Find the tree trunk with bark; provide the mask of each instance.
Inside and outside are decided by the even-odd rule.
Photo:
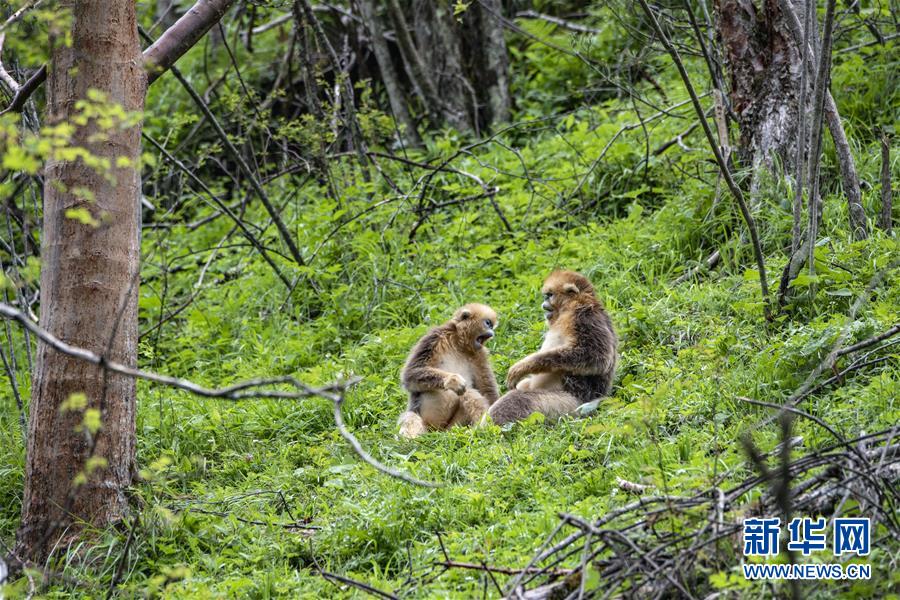
[[[453,5],[447,0],[413,0],[414,25],[417,47],[430,49],[422,54],[429,76],[434,80],[444,120],[451,126],[460,131],[473,131],[473,113],[477,112],[477,95],[464,69],[460,27],[453,17]]]
[[[138,36],[135,3],[128,0],[65,0],[60,6],[71,13],[70,44],[55,38],[48,73],[48,124],[69,124],[72,128],[69,146],[83,149],[91,159],[48,160],[44,172],[40,326],[61,340],[127,366],[136,366],[138,334],[137,320],[141,230],[140,123],[147,88],[216,23],[235,0],[200,0],[142,55]],[[22,518],[17,537],[17,556],[41,564],[54,548],[62,548],[86,526],[100,529],[120,520],[127,512],[126,490],[132,481],[135,447],[135,381],[39,344],[32,381]],[[102,127],[96,118],[78,119],[83,104],[94,107],[103,118],[121,109],[125,116],[113,118],[113,127]]]
[[[102,129],[94,119],[75,125],[70,143],[116,166],[107,171],[88,166],[81,160],[48,160],[45,175],[42,250],[40,326],[62,340],[130,366],[136,365],[138,279],[140,252],[140,125]],[[47,556],[62,535],[76,534],[82,522],[100,526],[121,519],[128,509],[124,490],[130,485],[135,445],[135,382],[129,379],[39,345],[32,388],[22,522],[18,537],[20,553],[37,561]],[[48,124],[74,123],[77,102],[88,99],[90,90],[102,91],[107,101],[129,112],[142,111],[147,83],[139,46],[134,2],[123,0],[78,0],[61,3],[72,12],[71,46],[55,39],[48,76]],[[102,425],[93,435],[82,422],[91,409],[99,411]],[[67,400],[80,393],[87,397],[86,406],[63,407]],[[72,210],[91,215],[93,224],[72,217]]]
[[[495,124],[509,121],[511,104],[508,73],[509,69],[509,61],[507,48],[504,35],[504,26],[502,20],[502,2],[498,0],[484,0],[478,5],[479,11],[480,31],[484,46],[484,61],[482,81],[487,91],[490,124]]]
[[[772,167],[776,158],[790,173],[795,157],[794,149],[797,133],[801,62],[797,46],[792,42],[790,29],[777,0],[762,0],[759,7],[751,0],[717,0],[716,5],[718,31],[731,81],[730,99],[733,111],[737,118],[740,131],[739,155],[743,164]]]

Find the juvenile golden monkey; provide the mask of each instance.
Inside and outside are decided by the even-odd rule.
[[[555,418],[572,412],[581,404],[610,394],[617,358],[617,338],[609,317],[596,297],[592,284],[582,275],[569,271],[554,271],[546,279],[542,289],[544,300],[542,306],[549,326],[540,350],[516,363],[510,368],[507,378],[508,392],[490,407],[489,414],[495,423],[502,424],[523,419],[536,411]]]
[[[497,321],[496,313],[486,305],[473,303],[461,307],[448,322],[432,329],[414,345],[401,374],[402,385],[409,393],[408,409],[399,417],[400,435],[411,438],[421,435],[430,429],[442,430],[453,426],[478,424],[488,408],[499,396],[496,383],[484,344],[493,337]]]

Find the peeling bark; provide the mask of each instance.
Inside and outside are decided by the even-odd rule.
[[[752,0],[716,0],[718,31],[731,81],[730,100],[740,128],[739,156],[744,164],[760,163],[771,169],[776,157],[785,168],[790,168],[794,161],[793,147],[797,132],[800,71],[800,56],[791,38],[783,13],[776,0],[762,0],[762,5],[757,7]]]

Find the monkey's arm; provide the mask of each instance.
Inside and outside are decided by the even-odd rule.
[[[465,382],[459,375],[431,367],[408,367],[404,369],[402,376],[402,384],[405,389],[410,392],[421,392],[433,390],[447,389],[461,393],[465,390]]]
[[[509,390],[514,389],[517,383],[527,376],[539,373],[569,373],[577,375],[587,375],[598,371],[597,361],[593,359],[590,354],[577,346],[560,348],[535,353],[521,360],[511,367],[507,376],[507,385]]]
[[[420,392],[445,389],[454,391],[458,394],[462,394],[465,390],[465,383],[461,376],[433,367],[436,355],[441,351],[441,341],[445,333],[444,328],[440,327],[431,330],[417,342],[410,354],[401,374],[401,383],[408,392]]]
[[[560,373],[583,376],[601,374],[607,371],[614,365],[616,340],[607,316],[597,306],[583,310],[578,310],[575,317],[572,337],[574,344],[535,353],[516,363],[510,370],[507,377],[508,388],[512,390],[520,380],[529,375],[539,373]]]
[[[482,362],[476,363],[475,376],[475,387],[488,402],[492,405],[499,397],[499,392],[496,380],[486,356]]]

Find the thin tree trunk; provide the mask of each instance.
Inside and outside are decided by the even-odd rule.
[[[301,2],[297,1],[293,5],[293,12],[299,39],[300,68],[302,77],[306,108],[318,121],[322,121],[326,118],[319,99],[320,94],[317,81],[318,75],[313,61],[314,55],[314,46],[313,41],[315,37],[312,25],[305,20]],[[324,153],[323,148],[318,154]]]
[[[478,122],[477,115],[470,115],[469,107],[477,111],[477,95],[465,73],[463,66],[462,46],[450,3],[446,0],[429,0],[421,5],[417,14],[423,17],[416,30],[424,33],[427,39],[419,39],[420,46],[434,49],[425,55],[429,72],[437,75],[437,87],[442,113],[446,122],[459,131],[465,132],[473,130],[473,124]]]
[[[854,239],[860,240],[868,238],[868,227],[864,208],[862,204],[860,181],[856,170],[849,143],[842,125],[836,104],[830,91],[826,91],[824,117],[829,129],[834,144],[842,179],[842,186],[847,197],[848,204],[849,220]]]
[[[835,0],[827,0],[822,43],[816,78],[811,135],[809,169],[809,197],[808,201],[809,209],[808,240],[808,267],[810,275],[815,275],[814,249],[821,217],[819,194],[819,175],[822,133],[822,125],[825,102],[825,97],[830,85],[831,53],[831,46],[835,6]]]
[[[798,131],[795,156],[795,190],[792,208],[792,226],[791,255],[797,252],[800,246],[802,233],[802,211],[806,158],[809,146],[808,141],[808,81],[810,58],[810,32],[816,21],[814,13],[815,0],[806,0],[802,37],[794,33],[795,38],[801,41],[801,57],[800,96],[798,108]],[[793,22],[794,12],[792,7],[787,4],[791,0],[783,0],[782,9],[790,12],[787,16],[789,25]]]
[[[834,144],[842,179],[842,185],[848,200],[849,219],[855,239],[865,239],[869,233],[864,210],[861,199],[861,188],[849,142],[842,124],[840,115],[830,90],[826,90],[824,116]],[[801,24],[791,0],[780,0],[780,5],[792,34],[794,40],[804,53],[808,54],[810,60],[806,62],[806,77],[816,77],[814,72],[817,55],[814,42],[817,38],[817,21],[815,17],[815,0],[809,0],[809,4],[804,5],[804,11],[808,7],[812,15],[805,14],[805,18],[811,18],[812,27],[807,40],[805,30],[801,30]]]
[[[388,11],[393,24],[398,43],[408,75],[423,104],[433,119],[437,121],[440,114],[441,100],[438,95],[437,90],[424,62],[413,42],[408,25],[398,0],[387,0]]]
[[[825,88],[824,118],[835,145],[837,157],[842,175],[842,185],[848,197],[848,205],[850,209],[850,221],[854,231],[854,236],[868,236],[864,211],[862,210],[860,185],[850,148],[837,108],[830,90]],[[811,82],[810,87],[814,87],[818,54],[818,33],[814,0],[804,5],[804,19],[809,20],[810,26],[807,30],[802,26],[796,11],[790,0],[778,0],[795,43],[803,50],[804,39],[808,32],[805,51],[809,58],[806,64],[806,76]],[[794,235],[792,241],[792,254],[783,272],[778,293],[779,304],[783,304],[790,282],[796,277],[808,256],[808,247],[794,248],[794,241],[801,241]],[[806,138],[798,136],[802,140]]]
[[[888,134],[884,133],[881,139],[881,157],[882,161],[881,174],[881,201],[882,203],[879,224],[880,228],[889,234],[892,232],[892,191],[891,178],[890,147]]]
[[[490,119],[491,125],[509,121],[511,103],[508,78],[509,60],[504,34],[504,27],[500,17],[502,16],[502,3],[498,0],[482,0],[480,5],[481,13],[480,23],[484,48]]]
[[[374,53],[387,93],[393,115],[403,129],[403,133],[413,146],[421,146],[422,142],[414,123],[409,113],[405,99],[396,74],[390,52],[384,37],[384,31],[373,0],[359,0],[359,5],[369,32]]]
[[[45,168],[40,325],[60,339],[130,366],[136,366],[138,277],[140,253],[140,126],[106,129],[102,140],[96,138],[101,128],[92,120],[74,127],[70,143],[117,165],[125,158],[128,166],[118,166],[107,173],[98,172],[79,160],[49,160]],[[131,378],[105,373],[102,369],[53,350],[40,343],[33,379],[22,520],[18,538],[20,553],[37,561],[45,557],[63,533],[75,534],[82,520],[99,527],[122,518],[128,508],[124,492],[131,482],[135,443],[135,383]],[[69,0],[60,4],[71,11],[71,45],[56,38],[49,67],[48,104],[49,124],[75,123],[76,103],[87,99],[89,90],[97,90],[128,112],[142,111],[147,81],[138,40],[135,3],[127,0]],[[88,409],[100,410],[102,425],[94,440],[81,426],[85,410],[62,410],[63,403],[74,394],[86,394]],[[65,214],[71,210],[88,211],[97,225],[86,224]],[[90,455],[106,460],[106,465],[87,473]],[[88,190],[93,198],[84,199],[73,190]],[[81,474],[88,477],[78,486]]]
[[[178,9],[177,0],[156,0],[156,17],[159,28],[164,31],[176,22],[180,15]]]

